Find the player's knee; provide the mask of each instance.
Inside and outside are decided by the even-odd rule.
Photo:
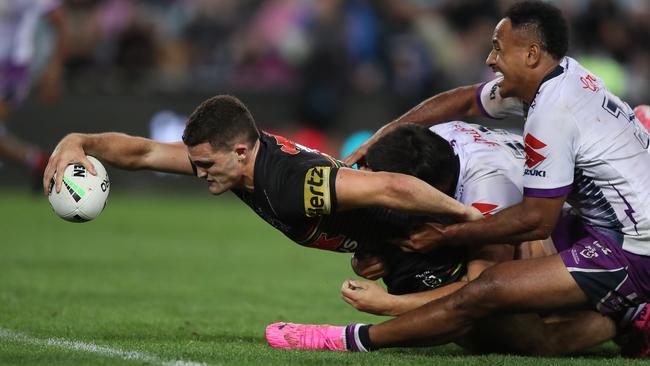
[[[473,281],[457,292],[450,296],[449,306],[453,307],[457,311],[466,313],[467,317],[473,319],[479,319],[491,313],[495,308],[494,303],[491,298],[491,294],[493,293],[493,283],[482,279],[482,275],[480,277]]]
[[[507,292],[504,288],[501,277],[498,274],[498,272],[490,268],[481,273],[479,277],[470,283],[458,292],[457,300],[455,305],[462,309],[466,309],[471,312],[477,317],[481,317],[489,314],[503,305],[507,299]]]

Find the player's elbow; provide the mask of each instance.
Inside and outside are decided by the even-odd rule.
[[[148,169],[150,165],[147,158],[147,154],[144,150],[136,149],[127,150],[117,156],[113,156],[108,159],[109,163],[119,168],[126,170],[139,170]]]
[[[136,156],[133,156],[129,157],[125,157],[120,165],[122,169],[129,170],[142,170],[147,168],[147,166],[144,161],[144,159],[142,159]]]
[[[155,147],[153,143],[145,139],[134,140],[133,148],[128,151],[129,153],[123,155],[123,167],[128,170],[136,170],[153,169],[155,168],[154,164],[155,156],[154,151]]]
[[[375,180],[368,185],[372,187],[364,193],[363,201],[367,203],[367,206],[392,208],[393,209],[401,209],[404,201],[408,201],[408,189],[404,185],[400,178],[400,175],[386,172],[379,172],[375,174]]]
[[[409,194],[408,185],[404,181],[401,175],[395,174],[385,173],[381,180],[382,182],[381,194],[379,195],[383,197],[383,200],[387,200],[392,201],[405,199]]]

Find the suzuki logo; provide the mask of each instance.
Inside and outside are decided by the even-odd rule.
[[[526,134],[524,141],[525,145],[526,160],[525,165],[530,169],[532,169],[544,161],[546,157],[537,151],[547,146],[547,145],[542,142],[530,134]]]

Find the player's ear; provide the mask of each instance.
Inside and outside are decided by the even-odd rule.
[[[241,161],[245,160],[250,152],[250,150],[246,144],[241,143],[239,144],[235,144],[234,149],[234,150],[237,155],[238,160]]]
[[[527,66],[532,67],[533,67],[538,64],[541,58],[543,52],[539,44],[535,42],[534,42],[529,45],[528,50],[526,62]]]

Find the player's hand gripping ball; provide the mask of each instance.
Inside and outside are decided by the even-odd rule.
[[[105,207],[109,192],[110,184],[106,170],[100,161],[91,156],[87,156],[94,166],[97,175],[92,175],[82,164],[72,164],[67,166],[63,174],[63,182],[60,193],[57,193],[53,187],[54,183],[54,177],[51,183],[51,187],[48,199],[55,213],[60,217],[68,221],[77,222],[84,222],[89,221],[97,217]]]

